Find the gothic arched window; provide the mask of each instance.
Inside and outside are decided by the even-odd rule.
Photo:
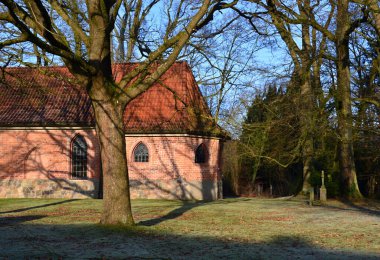
[[[205,163],[207,160],[208,154],[206,144],[205,146],[202,142],[197,148],[195,154],[195,163]]]
[[[85,140],[83,136],[79,135],[75,136],[72,142],[71,158],[72,164],[72,177],[75,178],[82,179],[86,179],[87,177],[87,145]]]
[[[148,162],[149,160],[149,153],[147,148],[145,144],[141,143],[140,143],[135,147],[134,152],[134,161],[137,162]]]

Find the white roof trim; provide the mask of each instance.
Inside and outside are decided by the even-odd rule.
[[[95,130],[95,127],[75,127],[59,126],[55,126],[53,127],[0,127],[0,131],[38,131],[59,130]],[[125,137],[189,137],[194,138],[215,139],[221,139],[220,137],[216,137],[204,135],[185,134],[183,133],[178,134],[172,133],[155,133],[157,134],[151,133],[147,134],[141,133],[137,133],[135,134],[125,134]]]
[[[204,135],[185,134],[171,134],[167,133],[166,135],[165,133],[159,134],[161,133],[153,134],[149,134],[140,133],[136,134],[125,134],[126,137],[163,137],[188,137],[197,138],[214,139],[220,139],[222,138],[210,136]]]

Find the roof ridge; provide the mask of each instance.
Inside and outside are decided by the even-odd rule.
[[[51,68],[67,68],[67,66],[65,65],[54,65],[50,66],[39,66],[35,67],[27,66],[8,66],[2,68],[4,69],[32,69]],[[133,61],[129,61],[131,62],[114,62],[110,65],[112,66],[115,65],[120,65],[135,64],[139,64],[144,62]],[[189,67],[189,63],[185,60],[178,60],[173,63],[173,65],[176,64],[182,64],[184,63],[188,65]],[[158,61],[157,63],[159,63]]]

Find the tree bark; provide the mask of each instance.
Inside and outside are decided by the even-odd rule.
[[[301,78],[300,90],[301,114],[300,118],[301,120],[301,126],[302,136],[304,139],[304,143],[302,147],[303,169],[303,183],[302,192],[305,193],[309,192],[311,186],[309,182],[311,171],[311,165],[314,154],[314,115],[315,106],[311,82],[311,66],[312,62],[310,52],[310,25],[302,24],[302,51],[300,55],[301,59],[301,68],[298,76]],[[304,9],[310,9],[310,1],[304,1]],[[304,12],[301,12],[303,16],[307,16]]]
[[[314,154],[314,141],[313,137],[314,123],[313,125],[314,119],[313,110],[314,106],[313,101],[310,81],[309,74],[308,76],[308,80],[304,82],[301,86],[301,102],[303,102],[301,111],[301,125],[302,137],[304,138],[304,142],[302,148],[303,170],[303,181],[302,192],[305,193],[309,192],[311,186],[309,182],[310,177],[311,173],[311,165]]]
[[[113,5],[103,6],[101,1],[89,1],[88,8],[90,15],[91,23],[90,31],[91,39],[89,56],[91,65],[96,68],[96,72],[91,76],[88,88],[95,114],[96,130],[100,146],[101,163],[103,178],[103,210],[101,220],[101,224],[112,224],[133,225],[134,222],[132,214],[130,198],[125,136],[123,126],[123,114],[126,102],[120,102],[118,94],[119,88],[113,80],[111,64],[111,41],[110,36],[112,28],[109,26],[110,12],[104,12],[104,8],[109,8]]]
[[[353,145],[352,122],[351,97],[350,83],[349,58],[349,31],[350,23],[347,0],[339,0],[337,7],[337,21],[336,38],[335,42],[337,61],[336,60],[337,74],[337,83],[336,106],[338,120],[339,148],[339,159],[341,175],[343,197],[344,196],[349,199],[354,199],[362,197],[358,186],[354,158]]]
[[[103,209],[101,221],[102,224],[113,224],[134,225],[131,207],[129,186],[129,182],[126,153],[126,147],[125,136],[123,128],[123,116],[124,106],[119,104],[110,97],[105,90],[112,88],[113,83],[106,80],[100,76],[93,78],[93,90],[91,94],[93,102],[92,102],[95,113],[96,123],[96,128],[100,145],[100,154],[102,163],[103,181]]]

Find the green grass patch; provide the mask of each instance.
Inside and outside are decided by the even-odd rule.
[[[136,227],[104,226],[99,224],[102,208],[102,200],[27,199],[0,199],[0,231],[2,243],[0,243],[0,258],[77,258],[122,258],[189,259],[199,258],[210,259],[226,258],[231,259],[290,258],[297,256],[317,259],[328,258],[380,258],[380,203],[373,201],[369,201],[353,204],[336,201],[331,201],[321,206],[314,207],[307,205],[306,201],[297,199],[289,200],[239,198],[222,200],[208,203],[156,200],[134,200],[132,204]]]

